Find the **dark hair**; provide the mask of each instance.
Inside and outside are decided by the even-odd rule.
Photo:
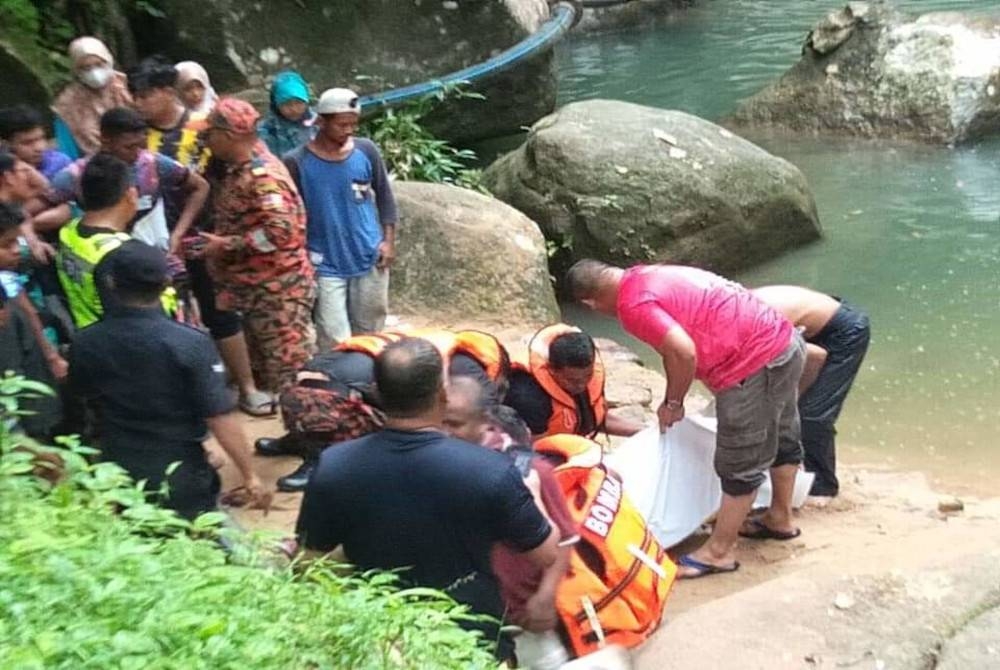
[[[557,369],[568,368],[584,368],[593,364],[595,359],[595,346],[593,340],[588,334],[581,332],[563,333],[556,337],[550,345],[548,358],[550,367]]]
[[[173,64],[160,55],[156,55],[145,59],[127,72],[127,79],[129,91],[134,94],[157,88],[174,88],[179,74]]]
[[[387,346],[377,358],[375,364],[375,379],[383,410],[391,417],[408,418],[416,416],[433,408],[441,392],[443,379],[443,360],[437,349],[428,341],[418,338],[405,338]]]
[[[16,106],[0,109],[0,139],[9,141],[17,134],[30,131],[40,127],[44,129],[46,125],[45,119],[39,111],[27,105],[16,105]]]
[[[117,158],[107,153],[98,153],[88,160],[80,179],[80,205],[86,211],[92,211],[106,209],[118,203],[131,185],[129,165]]]
[[[150,305],[158,302],[167,284],[158,285],[139,285],[113,286],[113,278],[109,275],[105,278],[112,286],[110,287],[120,302],[127,304],[125,305],[142,306]]]
[[[107,111],[100,117],[100,135],[113,138],[130,133],[143,132],[147,131],[147,124],[135,110],[123,107],[118,107]]]
[[[525,421],[515,409],[506,405],[496,405],[489,410],[488,419],[490,423],[508,435],[514,443],[525,446],[530,446],[532,442],[529,429]]]
[[[568,297],[575,301],[594,297],[599,288],[601,275],[607,270],[615,267],[601,261],[590,259],[584,259],[575,263],[567,272],[564,279],[564,289]]]
[[[0,150],[0,175],[6,174],[8,172],[13,170],[19,159],[11,153],[6,151]]]
[[[0,202],[0,235],[6,234],[10,230],[18,228],[24,220],[24,214],[20,205],[14,203]]]

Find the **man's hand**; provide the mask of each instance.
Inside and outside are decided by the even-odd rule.
[[[537,633],[553,630],[559,621],[554,600],[549,594],[536,593],[526,601],[524,625],[527,630]]]
[[[657,414],[661,433],[664,433],[669,428],[684,418],[685,412],[683,402],[675,401],[665,401],[657,408]]]
[[[379,244],[378,251],[378,260],[376,265],[379,270],[389,269],[395,261],[396,257],[395,241],[384,240]]]
[[[50,371],[56,381],[61,382],[67,378],[69,369],[67,361],[60,355],[56,352],[52,352],[46,359]]]
[[[182,235],[179,234],[180,230],[176,229],[170,236],[168,253],[176,256],[183,257],[182,252]]]
[[[50,244],[37,238],[28,241],[30,251],[32,256],[36,262],[43,265],[47,265],[53,261],[56,257],[57,253],[54,247]]]
[[[196,257],[204,257],[215,258],[221,256],[226,250],[228,238],[210,233],[200,231],[199,236],[206,241],[200,253]]]
[[[247,506],[251,509],[261,509],[266,515],[270,509],[273,498],[273,492],[264,488],[257,476],[254,475],[244,480],[244,484],[223,494],[220,501],[224,505],[234,507]]]

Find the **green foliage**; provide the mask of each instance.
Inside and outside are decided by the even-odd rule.
[[[450,86],[441,91],[416,100],[394,109],[388,109],[375,116],[365,120],[359,132],[378,144],[389,169],[398,179],[407,180],[446,183],[485,192],[481,182],[481,170],[468,168],[477,156],[472,150],[454,148],[448,143],[435,137],[423,124],[425,117],[439,104],[450,97],[482,99],[480,94],[465,91],[459,86]]]
[[[65,460],[67,476],[54,487],[30,475],[35,455],[21,448],[23,440],[8,432],[6,414],[0,433],[0,626],[0,668],[26,670],[37,668],[277,669],[288,668],[493,668],[491,656],[454,623],[465,611],[442,594],[426,589],[396,590],[394,575],[377,573],[341,577],[328,562],[294,566],[279,564],[268,548],[275,540],[262,537],[250,538],[219,526],[224,515],[208,514],[191,523],[147,502],[144,490],[112,463],[89,464],[86,457],[92,451],[67,438],[58,452]],[[220,537],[239,544],[239,550],[228,554],[220,548]],[[4,381],[6,392],[24,381],[10,377]]]

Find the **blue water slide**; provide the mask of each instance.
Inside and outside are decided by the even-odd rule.
[[[392,107],[413,99],[437,92],[451,85],[462,83],[475,83],[504,72],[524,61],[551,48],[576,24],[580,17],[579,3],[560,1],[553,8],[550,17],[537,31],[514,46],[483,62],[440,77],[416,84],[360,97],[361,110],[368,112],[381,108]]]

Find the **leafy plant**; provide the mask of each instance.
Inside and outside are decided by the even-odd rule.
[[[398,179],[452,184],[485,192],[481,182],[481,171],[468,166],[476,160],[476,153],[467,149],[457,149],[445,141],[437,138],[421,122],[438,104],[449,98],[484,99],[480,94],[464,90],[460,85],[450,86],[394,109],[387,109],[375,116],[365,120],[359,133],[378,143],[389,169]]]
[[[491,655],[476,643],[476,638],[455,625],[465,610],[440,593],[427,589],[398,590],[395,575],[382,573],[340,575],[333,564],[321,561],[304,565],[276,564],[273,536],[248,536],[221,527],[222,514],[207,514],[190,523],[146,501],[146,492],[113,463],[88,463],[90,452],[74,439],[65,439],[61,449],[32,446],[6,429],[13,417],[7,404],[0,413],[0,549],[0,668],[153,668],[164,669],[311,668],[493,668]],[[53,486],[33,476],[38,452],[58,452],[65,464],[65,477]],[[29,381],[7,377],[6,391],[23,384],[22,391],[39,392]],[[226,552],[219,541],[223,539],[240,550]]]

